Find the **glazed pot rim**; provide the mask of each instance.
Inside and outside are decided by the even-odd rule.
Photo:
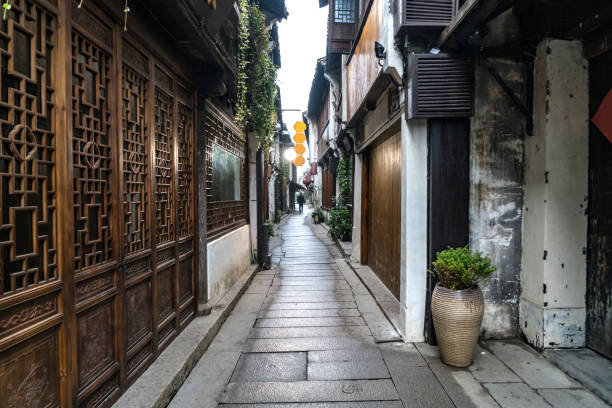
[[[436,283],[434,290],[436,289],[445,292],[456,294],[470,294],[475,292],[479,293],[483,293],[482,292],[479,286],[475,286],[477,287],[471,289],[453,290],[447,288],[442,286],[438,283]]]

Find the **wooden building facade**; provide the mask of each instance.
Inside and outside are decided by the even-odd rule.
[[[192,11],[212,23],[202,32],[184,10],[153,2],[130,1],[129,13],[112,1],[13,0],[5,20],[0,21],[0,348],[0,405],[4,407],[108,407],[151,363],[196,314],[202,278],[206,276],[205,250],[195,250],[198,234],[218,236],[248,221],[246,140],[228,114],[214,105],[231,106],[235,73],[235,34],[238,18],[233,7],[198,1]],[[212,144],[216,144],[238,157],[239,184],[230,199],[210,204],[212,209],[206,218],[206,197],[197,192],[208,182],[207,195],[212,194]]]

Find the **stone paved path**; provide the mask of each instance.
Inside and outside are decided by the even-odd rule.
[[[171,408],[438,408],[537,408],[604,408],[608,406],[535,352],[519,342],[483,342],[477,349],[474,363],[467,369],[450,368],[440,361],[437,348],[423,343],[405,344],[362,282],[344,260],[324,228],[312,225],[308,215],[287,218],[281,228],[280,244],[273,251],[274,268],[258,274],[170,404]]]
[[[309,215],[290,217],[281,228],[282,244],[274,250],[274,269],[259,273],[222,328],[214,341],[171,403],[169,407],[272,408],[284,407],[303,408],[390,408],[413,407],[442,408],[454,406],[414,345],[399,343],[399,336],[362,283],[341,257],[338,250],[322,228],[312,226]]]

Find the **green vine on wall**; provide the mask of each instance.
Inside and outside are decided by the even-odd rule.
[[[267,153],[272,146],[272,133],[276,120],[275,102],[277,89],[276,82],[276,69],[270,56],[269,43],[270,38],[265,21],[265,15],[255,4],[251,4],[248,0],[239,0],[239,5],[241,16],[238,44],[238,93],[236,113],[236,122],[244,129],[257,132],[260,143],[260,148]]]
[[[352,236],[352,224],[351,213],[348,208],[353,193],[352,189],[353,167],[353,157],[349,155],[345,155],[339,161],[337,168],[337,173],[339,188],[339,194],[337,200],[334,200],[334,207],[330,211],[329,221],[330,229],[330,233],[333,237],[342,241],[350,241]]]

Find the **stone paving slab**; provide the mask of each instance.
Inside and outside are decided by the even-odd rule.
[[[358,308],[355,302],[342,301],[344,302],[306,302],[284,303],[276,303],[264,304],[261,310],[269,310],[292,309],[299,309],[303,310],[310,309],[335,309],[354,308]]]
[[[223,404],[219,405],[219,408],[404,408],[400,401],[371,401],[367,402],[332,402],[310,403],[293,403],[271,404]]]
[[[378,346],[384,359],[391,365],[395,364],[395,361],[401,361],[401,365],[408,367],[427,366],[427,364],[413,344],[400,342],[395,342],[391,343],[385,343]]]
[[[243,354],[240,358],[230,382],[258,382],[301,381],[307,379],[307,354],[304,352],[296,353],[269,353]]]
[[[311,317],[307,318],[261,318],[257,320],[255,327],[324,327],[347,326],[364,326],[365,324],[364,320],[360,317]]]
[[[198,363],[172,400],[167,408],[183,408],[187,407],[210,408],[216,407],[218,402],[218,397],[223,391],[232,374],[232,372],[240,356],[240,352],[221,352],[217,353],[206,353]],[[215,367],[215,370],[211,370],[210,367]],[[206,388],[201,385],[206,383]]]
[[[371,333],[368,327],[364,326],[343,326],[341,327],[320,327],[314,328],[310,327],[302,328],[254,328],[250,330],[249,338],[280,338],[278,339],[288,338],[323,337],[336,337],[340,336],[361,337],[371,337]]]
[[[485,346],[489,349],[529,385],[533,388],[569,388],[579,386],[560,370],[541,356],[533,351],[528,349],[522,345],[503,342],[484,342]]]
[[[492,383],[490,384],[484,384],[484,385],[495,400],[502,408],[550,408],[550,406],[544,399],[528,386],[523,383],[509,383],[505,384],[499,383]]]
[[[483,382],[493,383],[498,382],[521,382],[522,380],[515,374],[501,361],[493,354],[477,345],[474,361],[469,369],[476,380]]]
[[[450,367],[444,364],[432,364],[430,367],[438,380],[457,408],[500,408],[499,406],[483,386],[467,370]]]
[[[281,261],[281,267],[284,265],[301,265],[301,266],[321,264],[328,264],[334,261],[334,258],[328,257],[317,257],[319,258],[314,258],[306,260],[303,258],[283,258]]]
[[[259,318],[294,318],[301,317],[299,318],[312,317],[355,317],[360,315],[357,309],[314,309],[309,310],[276,310],[264,311],[259,314]]]
[[[340,293],[341,294],[321,294],[319,291],[315,294],[301,295],[289,292],[273,292],[265,304],[280,303],[287,303],[306,302],[310,303],[331,302],[337,301],[340,302],[353,302],[354,299],[353,295]]]
[[[360,338],[350,337],[339,337],[293,338],[282,338],[278,339],[268,338],[254,339],[252,338],[248,339],[243,351],[247,353],[264,352],[282,352],[301,351],[347,349],[373,347],[375,338],[366,336]]]
[[[390,378],[390,375],[385,364],[382,359],[377,360],[347,361],[336,362],[314,363],[308,362],[308,372],[307,376],[308,380],[349,380],[372,379],[379,379]]]
[[[398,394],[391,380],[383,380],[361,381],[308,381],[284,383],[276,382],[229,383],[219,402],[226,403],[258,403],[281,402],[312,402],[327,401],[331,402],[354,401],[369,401],[398,400]]]
[[[609,408],[609,405],[588,391],[579,389],[543,389],[537,391],[541,396],[555,408]]]
[[[549,350],[546,352],[548,359],[569,375],[579,381],[601,398],[603,398],[608,404],[612,404],[612,360],[606,358],[588,349],[568,349],[566,350]]]
[[[317,351],[312,351],[308,353],[308,363],[314,363],[343,362],[359,361],[382,360],[382,354],[378,348],[371,349],[345,350]]]
[[[402,364],[402,361],[398,359],[391,364],[389,360],[385,360],[396,386],[401,399],[405,406],[419,408],[429,408],[433,407],[440,408],[454,408],[453,404],[441,385],[436,379],[431,370],[427,367],[412,367]]]

